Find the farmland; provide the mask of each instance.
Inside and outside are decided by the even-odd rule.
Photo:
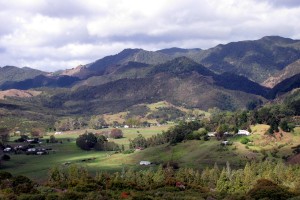
[[[245,165],[246,162],[252,160],[261,160],[266,156],[272,159],[280,160],[282,156],[292,154],[292,147],[300,144],[300,129],[296,128],[294,133],[286,133],[280,138],[272,137],[273,141],[263,134],[269,126],[263,125],[252,126],[253,133],[249,138],[251,142],[245,145],[240,143],[240,139],[247,136],[227,138],[234,143],[229,146],[221,146],[219,141],[212,137],[209,141],[198,140],[186,141],[175,146],[166,144],[148,148],[144,150],[128,154],[98,151],[84,151],[76,146],[75,141],[78,136],[86,131],[93,132],[99,131],[90,129],[86,130],[69,131],[55,136],[59,143],[50,144],[42,143],[41,147],[53,149],[46,155],[29,155],[19,154],[21,155],[10,154],[11,160],[3,164],[1,169],[12,173],[15,175],[25,175],[37,181],[41,182],[46,181],[49,169],[54,166],[63,166],[66,164],[76,164],[84,166],[93,174],[100,171],[104,171],[113,172],[122,170],[122,168],[127,168],[142,169],[138,164],[140,160],[148,160],[155,163],[161,164],[169,162],[176,162],[179,166],[197,169],[203,169],[216,163],[221,166],[225,166],[227,161],[235,168],[239,168]],[[138,134],[142,134],[146,139],[169,128],[169,126],[160,126],[158,127],[121,129],[124,133],[124,137],[120,139],[109,139],[120,145],[124,145],[126,150],[129,148],[129,140],[135,138]],[[55,133],[48,133],[42,140],[43,142]],[[276,148],[276,154],[272,153]]]

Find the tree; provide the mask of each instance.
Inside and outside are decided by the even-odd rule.
[[[76,140],[76,145],[79,147],[84,150],[90,150],[94,147],[97,142],[97,137],[92,133],[87,133],[87,132],[79,136]]]
[[[8,141],[10,136],[9,133],[9,129],[5,127],[1,127],[0,130],[0,142],[2,142],[3,143]]]
[[[204,128],[200,128],[199,130],[195,131],[193,131],[193,135],[194,139],[198,139],[199,140],[206,135],[207,135],[208,131]]]
[[[282,120],[279,125],[280,128],[284,131],[288,132],[292,132],[293,131],[295,126],[294,125],[289,123],[285,120]]]
[[[40,129],[36,128],[32,129],[30,134],[31,134],[32,137],[38,137],[42,136],[42,131]]]
[[[49,143],[56,143],[57,141],[54,135],[51,135],[49,141]]]
[[[122,138],[123,137],[123,133],[121,129],[115,129],[117,128],[113,129],[112,129],[110,133],[110,137],[116,139]]]
[[[130,148],[139,148],[137,147],[146,148],[147,146],[147,141],[140,133],[137,137],[132,140],[130,140]]]

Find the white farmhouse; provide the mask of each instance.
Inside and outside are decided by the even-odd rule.
[[[250,134],[251,133],[245,130],[239,130],[237,134],[240,135],[245,135],[249,136]]]

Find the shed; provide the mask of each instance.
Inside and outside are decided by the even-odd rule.
[[[150,165],[152,163],[149,161],[140,161],[140,165]]]

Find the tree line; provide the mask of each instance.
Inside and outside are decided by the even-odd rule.
[[[289,165],[279,162],[264,161],[247,163],[243,169],[232,169],[228,162],[225,167],[221,168],[216,164],[212,167],[201,170],[197,170],[189,168],[179,168],[177,171],[168,165],[164,167],[160,165],[157,169],[151,168],[142,170],[124,169],[114,173],[100,172],[95,175],[90,175],[86,168],[77,165],[65,166],[57,166],[50,169],[47,182],[43,185],[39,185],[26,177],[22,176],[13,176],[7,172],[0,172],[0,195],[1,199],[39,199],[43,200],[58,199],[121,199],[125,196],[132,199],[171,199],[177,193],[186,198],[193,198],[206,199],[210,197],[214,199],[288,199],[294,197],[300,197],[300,168],[296,165]]]

